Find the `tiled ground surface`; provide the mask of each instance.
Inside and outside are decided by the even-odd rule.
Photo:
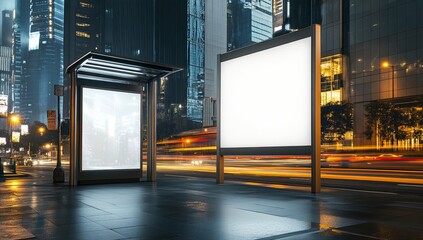
[[[92,240],[127,239],[256,239],[291,239],[302,240],[339,239],[343,240],[356,239],[423,239],[423,195],[396,195],[356,192],[327,189],[317,196],[298,189],[277,189],[244,185],[240,183],[228,182],[223,185],[216,185],[213,179],[189,178],[159,175],[157,183],[139,182],[141,183],[96,185],[72,187],[52,184],[50,176],[40,180],[40,176],[35,180],[31,177],[20,179],[9,179],[5,182],[0,182],[0,239],[88,239]]]

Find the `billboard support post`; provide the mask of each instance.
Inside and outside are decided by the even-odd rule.
[[[216,160],[216,183],[219,184],[223,184],[224,182],[224,156],[221,154],[220,147],[217,147]],[[216,142],[217,140],[217,146],[220,146],[220,111],[220,100],[216,100],[217,108],[217,116],[218,122],[217,129],[217,137]],[[218,94],[217,99],[220,99],[220,81],[218,81],[217,84]],[[220,56],[222,55],[217,55],[217,66],[220,66],[220,60],[221,62]],[[218,67],[217,70],[217,76],[220,76],[220,67]]]
[[[312,28],[312,77],[312,133],[311,173],[311,193],[319,193],[321,190],[321,166],[320,162],[321,140],[321,132],[320,128],[321,124],[321,120],[320,97],[321,93],[320,76],[320,34],[320,25],[313,25]]]
[[[218,153],[216,157],[216,173],[217,171],[216,179],[216,183],[219,184],[223,184],[224,182],[224,156]]]

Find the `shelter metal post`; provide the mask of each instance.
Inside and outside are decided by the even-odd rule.
[[[147,96],[147,142],[148,140],[147,149],[147,181],[154,182],[156,181],[156,140],[157,135],[156,132],[156,119],[157,97],[157,91],[158,83],[156,79],[148,83]]]
[[[321,147],[320,146],[321,142],[320,140],[321,132],[320,127],[321,121],[320,117],[321,113],[320,106],[320,92],[321,88],[320,83],[320,56],[321,58],[320,49],[320,25],[313,25],[311,29],[312,33],[312,81],[312,138],[311,169],[311,193],[319,193],[321,190],[321,178],[320,151]]]
[[[78,172],[77,161],[78,154],[77,149],[78,149],[76,145],[78,144],[77,137],[77,126],[76,121],[77,117],[76,107],[77,103],[76,90],[77,92],[76,85],[76,71],[71,71],[70,88],[69,90],[70,94],[70,115],[71,113],[70,122],[70,140],[71,138],[70,145],[70,172],[69,183],[72,187],[77,185],[77,176]]]

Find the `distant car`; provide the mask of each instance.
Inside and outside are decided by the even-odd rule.
[[[202,165],[203,161],[201,160],[193,160],[192,162],[191,160],[191,164],[195,166]]]
[[[403,155],[389,154],[382,154],[380,155],[375,157],[375,160],[384,161],[396,161],[401,160],[402,156]]]
[[[358,158],[356,154],[330,154],[326,155],[326,153],[323,157],[322,162],[322,166],[325,167],[349,167],[349,165],[351,162],[355,162],[359,159]]]

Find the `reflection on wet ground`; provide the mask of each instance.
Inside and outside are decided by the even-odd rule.
[[[229,181],[222,185],[216,185],[214,179],[191,176],[187,177],[159,174],[157,183],[139,182],[141,183],[93,185],[73,187],[52,184],[52,167],[34,173],[28,177],[8,179],[0,184],[0,239],[146,239],[414,239],[423,239],[423,197],[418,195],[394,195],[381,192],[357,192],[328,189],[317,195],[310,194],[308,188],[291,186],[275,188],[270,185],[236,181]]]

